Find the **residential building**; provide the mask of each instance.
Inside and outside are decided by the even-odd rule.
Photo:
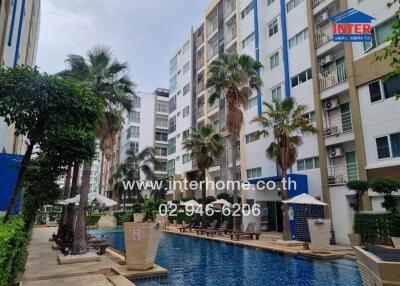
[[[265,150],[272,141],[272,135],[264,138],[253,136],[260,127],[250,121],[264,110],[263,101],[271,103],[273,98],[294,97],[298,104],[306,104],[309,109],[304,115],[310,118],[319,131],[316,135],[304,137],[298,152],[298,160],[289,173],[298,179],[298,192],[306,192],[329,204],[324,215],[332,218],[336,241],[340,243],[348,243],[347,233],[351,232],[353,211],[350,206],[355,194],[344,186],[348,181],[356,179],[369,180],[385,174],[400,179],[400,119],[398,115],[399,105],[393,95],[400,90],[400,81],[397,77],[388,81],[383,80],[391,70],[388,61],[373,63],[376,55],[387,45],[386,38],[390,33],[398,4],[387,9],[385,1],[363,0],[213,0],[206,9],[202,23],[190,32],[191,57],[183,54],[183,45],[171,58],[170,66],[172,85],[171,96],[176,96],[177,110],[170,113],[170,122],[188,103],[192,117],[191,126],[178,123],[169,136],[172,148],[168,156],[170,175],[191,179],[196,178],[196,164],[182,164],[182,155],[188,153],[181,148],[181,141],[173,139],[188,129],[208,123],[214,124],[216,130],[225,135],[225,107],[223,99],[214,106],[208,106],[208,98],[212,91],[205,89],[209,64],[221,54],[235,52],[251,55],[265,66],[259,73],[264,83],[259,93],[254,92],[244,113],[244,124],[238,144],[232,148],[226,139],[224,152],[207,174],[208,178],[215,181],[236,178],[254,183],[259,180],[280,180],[280,171],[275,162],[266,157]],[[342,43],[332,41],[333,33],[329,17],[353,7],[373,17],[372,43]],[[254,189],[247,191],[241,190],[242,202],[261,204],[263,216],[243,219],[257,219],[257,227],[264,230],[281,230],[280,190],[258,190]],[[363,209],[381,210],[382,197],[370,191],[363,199]],[[183,88],[188,82],[188,77],[182,73],[184,66],[191,59],[190,99],[182,95]],[[200,196],[199,192],[193,194],[183,190],[170,190],[167,199],[180,199],[184,196]],[[232,170],[230,159],[232,150],[238,154],[237,170]],[[217,195],[218,191],[208,188],[208,195]]]
[[[5,66],[10,66],[23,65],[34,66],[36,57],[40,23],[41,0],[5,0],[0,2],[0,65]],[[19,154],[23,153],[25,147],[21,136],[18,137],[14,136],[14,129],[13,125],[9,126],[0,118],[0,152],[5,153],[10,153]]]

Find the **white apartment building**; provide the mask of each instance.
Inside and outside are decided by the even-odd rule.
[[[36,60],[37,46],[40,24],[41,0],[5,0],[0,2],[0,66],[10,66],[23,65],[34,66]],[[21,136],[16,138],[14,135],[14,126],[7,126],[0,117],[0,153],[7,153],[22,154],[25,147]]]
[[[155,175],[160,178],[165,178],[167,175],[167,151],[168,129],[168,98],[169,94],[167,89],[158,88],[153,93],[139,92],[132,98],[133,106],[132,111],[124,114],[124,125],[119,137],[119,160],[115,160],[119,163],[123,162],[126,158],[126,152],[130,149],[140,152],[147,147],[153,147],[155,150],[155,157],[156,161],[154,167]],[[150,190],[143,192],[143,196],[150,196]],[[116,166],[112,169],[116,171]],[[127,204],[128,207],[132,204]]]
[[[390,33],[397,6],[387,9],[386,1],[360,0],[213,0],[205,11],[203,23],[196,28],[192,28],[190,40],[172,55],[170,63],[170,94],[177,106],[170,114],[170,147],[168,155],[169,175],[191,178],[195,178],[196,166],[189,163],[183,164],[182,156],[188,153],[180,148],[183,134],[188,128],[211,122],[224,135],[225,109],[223,100],[215,107],[208,106],[207,99],[210,92],[204,88],[207,76],[208,65],[220,54],[235,51],[248,54],[261,62],[264,68],[259,72],[264,83],[260,93],[252,96],[245,111],[245,120],[239,144],[233,148],[226,142],[225,152],[207,174],[210,179],[218,180],[232,178],[240,172],[240,178],[254,183],[258,180],[279,180],[280,172],[275,163],[266,157],[265,151],[273,138],[269,137],[257,139],[253,134],[260,127],[249,122],[264,110],[263,101],[272,102],[273,98],[295,97],[297,104],[305,104],[310,108],[306,114],[320,131],[317,135],[303,138],[303,144],[298,151],[298,161],[291,171],[291,175],[298,183],[297,192],[289,192],[289,196],[305,192],[329,203],[325,215],[332,218],[336,241],[340,243],[348,243],[347,233],[351,232],[353,212],[349,204],[353,199],[353,194],[344,186],[348,181],[356,179],[371,180],[378,176],[391,176],[400,179],[400,103],[395,101],[394,94],[400,90],[400,79],[382,80],[391,70],[388,62],[371,63],[387,44],[386,39]],[[354,8],[373,17],[373,41],[369,43],[347,43],[333,42],[330,17],[350,8]],[[256,218],[260,229],[281,230],[280,205],[280,191],[255,190],[241,191],[242,201],[261,204],[263,216]],[[381,197],[371,192],[363,198],[364,209],[381,210]],[[229,160],[232,149],[240,155],[238,170],[232,170]],[[191,117],[191,126],[183,118],[175,119],[188,104]],[[168,199],[179,199],[183,196],[193,196],[182,189],[168,194]],[[184,67],[191,61],[191,75],[183,74]],[[190,83],[190,95],[183,95],[183,87]],[[191,48],[191,55],[182,52],[188,44]],[[214,190],[208,190],[210,195],[216,195]]]

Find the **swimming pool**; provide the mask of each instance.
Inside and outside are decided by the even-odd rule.
[[[173,285],[177,286],[188,285],[198,286],[211,285],[223,286],[228,285],[258,286],[265,285],[282,285],[286,286],[295,285],[307,286],[312,285],[362,285],[356,263],[352,261],[343,259],[324,261],[305,259],[294,256],[284,255],[253,248],[237,246],[224,243],[170,234],[162,234],[157,256],[156,263],[168,269],[168,276],[154,281],[134,281],[137,286]],[[96,235],[101,235],[115,247],[121,251],[125,251],[123,233],[122,229],[116,230],[95,230],[91,232]]]

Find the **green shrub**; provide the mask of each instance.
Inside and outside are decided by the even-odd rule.
[[[389,177],[378,177],[380,178],[377,178],[371,183],[371,187],[373,191],[378,193],[384,196],[384,202],[382,203],[382,207],[386,209],[388,211],[392,213],[396,213],[398,210],[397,202],[397,198],[392,194],[400,189],[400,181]]]
[[[123,211],[121,212],[114,212],[113,214],[117,220],[117,225],[123,225],[124,222],[132,222],[133,220],[133,212],[131,211]]]
[[[362,212],[355,214],[354,220],[354,228],[355,232],[360,234],[364,243],[390,244],[392,235],[396,237],[400,236],[400,214],[384,213]]]
[[[17,273],[23,270],[25,263],[27,255],[27,246],[29,238],[29,234],[24,231],[25,228],[23,220],[21,218],[17,218],[8,223],[0,223],[0,286],[5,286],[12,282],[15,278]]]
[[[92,226],[97,224],[101,216],[101,214],[92,214],[88,216],[89,224],[89,225],[93,225]]]
[[[142,211],[142,204],[138,203],[134,203],[132,209],[133,209],[133,213],[141,213]]]

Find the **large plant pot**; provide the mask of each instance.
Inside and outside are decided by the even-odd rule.
[[[144,220],[145,214],[143,213],[134,213],[134,222],[137,223],[142,223]]]
[[[146,270],[151,268],[154,266],[155,258],[157,253],[161,232],[157,223],[137,223],[125,222],[124,225],[124,234],[125,240],[126,256],[127,268],[131,270]]]
[[[361,235],[357,233],[348,233],[348,236],[351,246],[360,246],[362,242]]]

